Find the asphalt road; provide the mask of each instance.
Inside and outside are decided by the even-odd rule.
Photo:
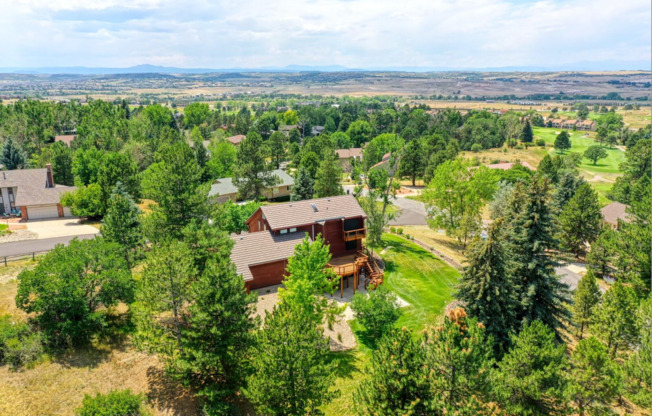
[[[36,239],[5,243],[0,244],[0,257],[4,257],[28,255],[35,252],[42,252],[54,249],[57,244],[68,244],[73,238],[84,239],[91,239],[95,237],[95,234],[85,234],[87,235],[70,236],[41,239]]]
[[[427,225],[425,205],[421,202],[403,197],[399,197],[391,201],[401,210],[393,220],[388,223],[391,225]]]

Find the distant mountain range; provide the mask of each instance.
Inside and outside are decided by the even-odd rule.
[[[412,72],[435,72],[458,71],[485,72],[526,72],[567,71],[591,71],[650,70],[650,62],[642,61],[630,61],[626,62],[614,61],[601,61],[597,62],[581,62],[565,65],[558,65],[546,67],[540,66],[516,66],[477,68],[449,67],[412,66],[400,67],[382,67],[352,68],[340,65],[311,66],[307,65],[290,65],[282,67],[236,68],[185,68],[150,65],[146,64],[122,68],[73,66],[69,67],[9,68],[0,68],[0,73],[33,74],[64,74],[87,75],[120,74],[142,74],[146,73],[177,74],[235,73],[269,72],[282,73],[315,72],[363,72],[367,71]]]

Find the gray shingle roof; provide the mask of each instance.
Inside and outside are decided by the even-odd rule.
[[[341,218],[366,217],[364,212],[355,198],[351,195],[342,195],[333,197],[291,202],[287,204],[264,205],[261,209],[271,229],[275,230],[310,224],[330,219]],[[313,207],[313,204],[317,208],[317,212]]]
[[[618,202],[613,202],[602,208],[601,212],[605,222],[610,224],[617,225],[619,219],[626,222],[630,221],[627,214],[626,210],[629,206],[625,204]]]
[[[293,255],[295,246],[299,244],[306,235],[300,232],[290,233],[282,235],[274,235],[269,231],[262,231],[253,233],[245,233],[238,235],[232,237],[235,243],[231,253],[231,259],[235,265],[238,274],[242,275],[245,281],[254,279],[249,267],[253,265],[268,263],[283,260]]]
[[[43,168],[41,169],[23,169],[4,171],[0,172],[0,188],[16,187],[15,202],[16,206],[25,206],[55,204],[59,203],[60,197],[62,193],[76,189],[75,187],[56,185],[53,187],[47,188],[47,169]]]
[[[221,178],[216,180],[211,186],[208,196],[210,197],[214,196],[218,196],[237,193],[238,189],[233,182],[233,178]],[[290,186],[294,185],[294,179],[286,172],[280,169],[278,169],[271,172],[279,178],[280,182],[273,186]]]

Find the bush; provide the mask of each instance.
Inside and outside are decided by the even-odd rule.
[[[7,363],[13,368],[17,368],[31,363],[39,359],[43,353],[42,338],[41,334],[32,332],[27,324],[20,322],[14,322],[9,315],[2,315],[0,318],[0,363]]]
[[[376,340],[380,339],[385,333],[390,330],[401,315],[396,296],[392,293],[383,285],[382,285],[371,291],[366,295],[358,293],[353,297],[351,304],[351,308],[354,312],[356,317],[365,328],[369,336]]]
[[[402,235],[403,233],[403,228],[399,228],[401,227],[397,228],[397,234]]]
[[[395,234],[396,232],[396,228],[392,226],[391,228],[390,226],[390,233]]]
[[[546,143],[544,139],[537,139],[536,141],[536,145],[540,146],[541,147],[545,147],[546,145]]]
[[[124,390],[114,390],[106,394],[102,394],[98,393],[95,397],[89,395],[85,395],[81,407],[77,409],[76,414],[80,416],[143,416],[147,414],[143,408],[143,403],[144,399],[142,395],[133,394],[129,389]]]
[[[516,145],[514,148],[518,150],[520,150],[524,149],[524,146],[522,145]]]
[[[471,146],[471,151],[476,153],[481,151],[483,149],[481,144],[475,143]]]

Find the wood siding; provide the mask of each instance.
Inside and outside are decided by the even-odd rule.
[[[285,277],[287,261],[286,259],[280,261],[258,265],[250,266],[250,270],[254,279],[246,283],[247,288],[250,290],[281,284]]]

